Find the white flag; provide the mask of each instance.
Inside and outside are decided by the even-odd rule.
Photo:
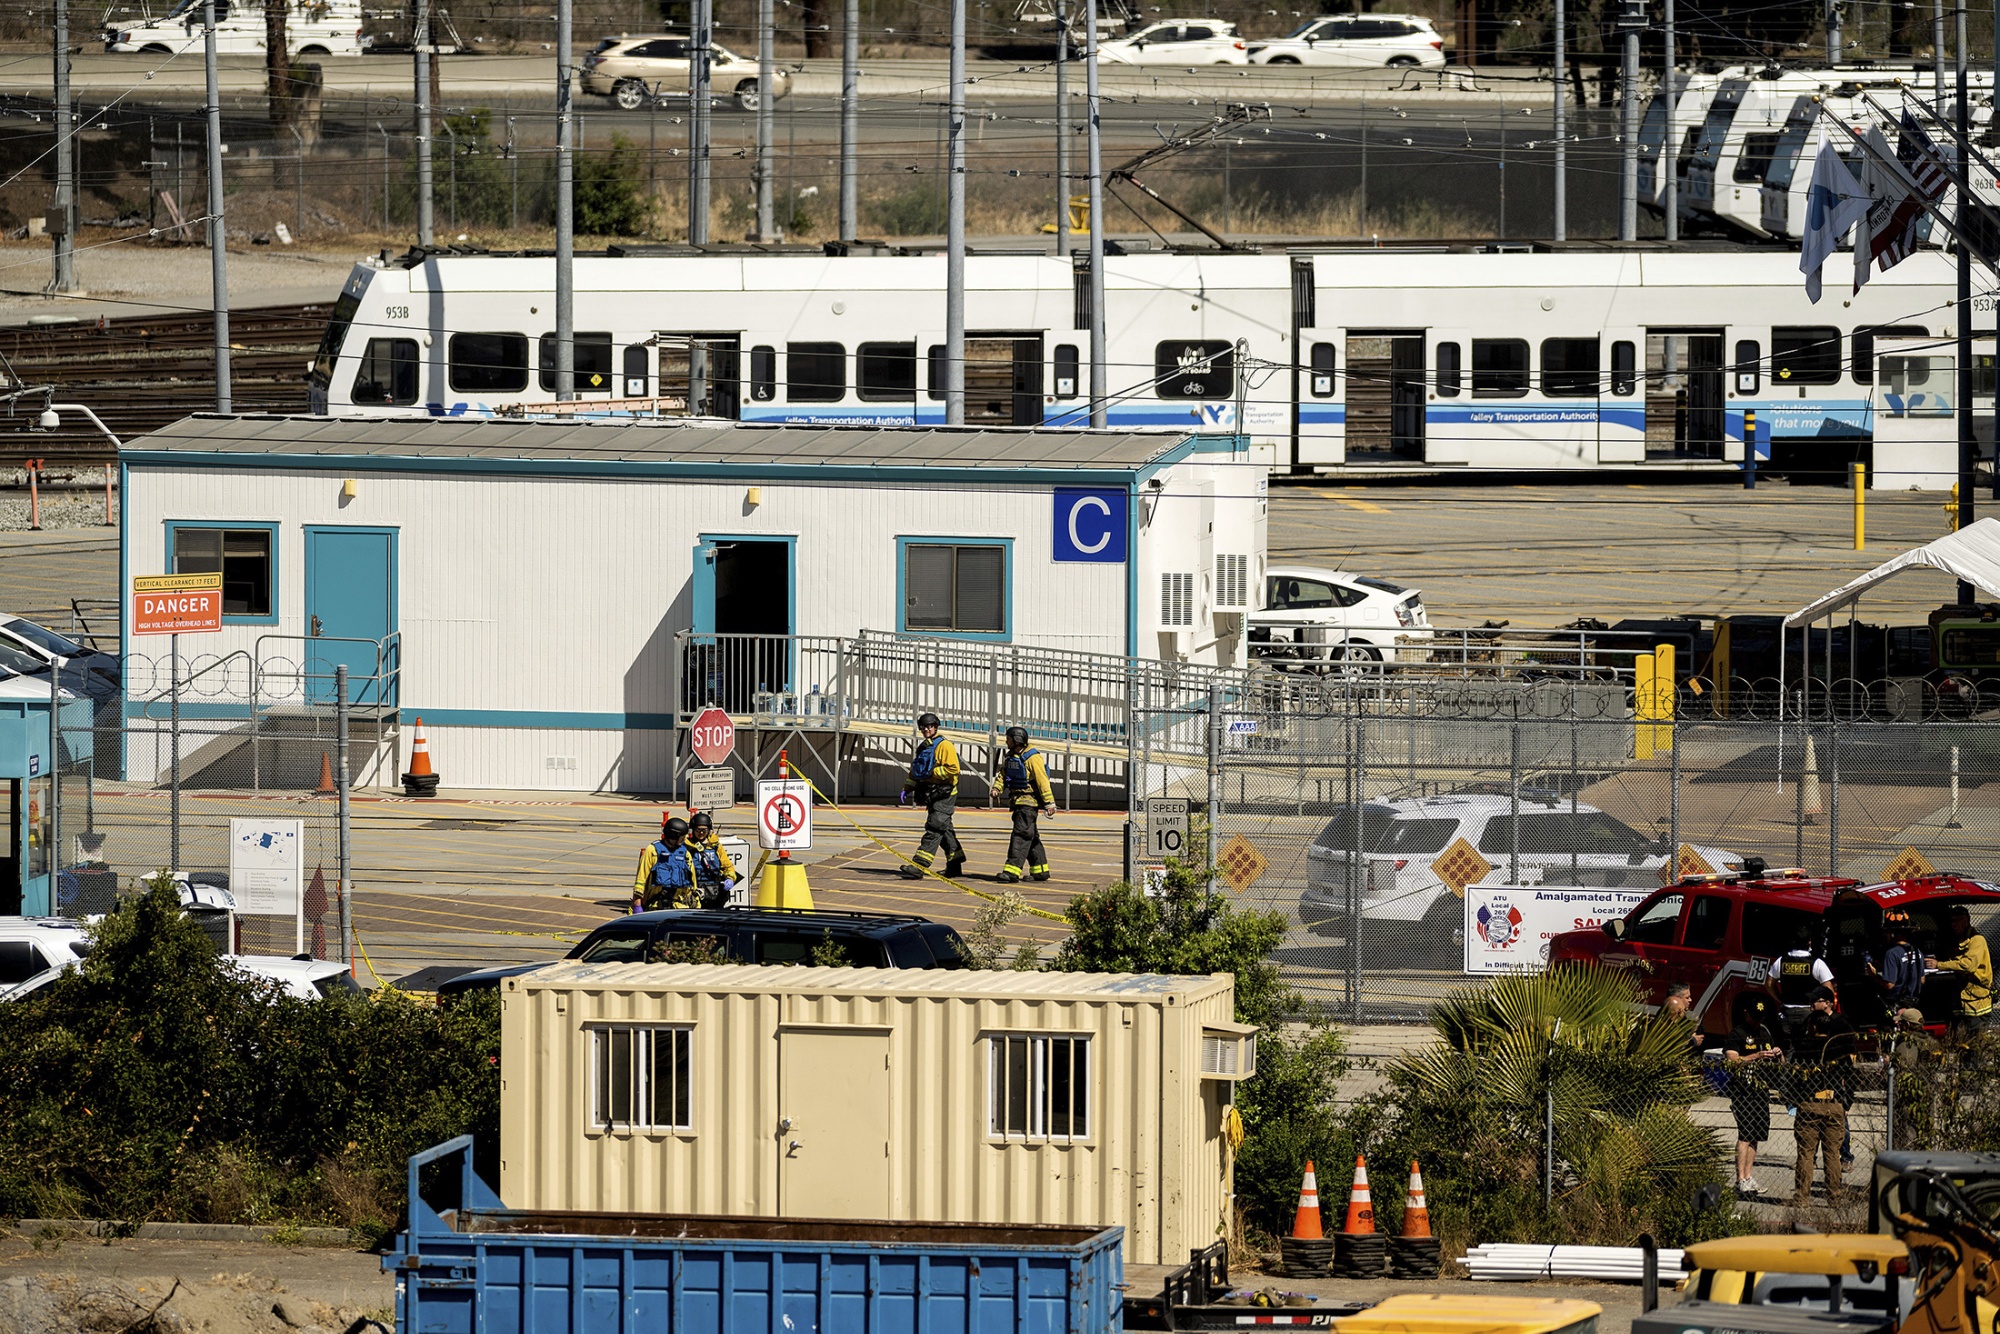
[[[1826,129],[1820,128],[1815,164],[1808,192],[1800,264],[1810,302],[1816,303],[1822,295],[1820,270],[1824,260],[1834,252],[1841,236],[1866,212],[1869,200],[1861,185],[1832,147]]]

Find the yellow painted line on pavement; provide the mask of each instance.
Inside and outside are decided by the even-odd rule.
[[[1345,506],[1364,513],[1387,514],[1392,512],[1388,508],[1355,498],[1325,492],[1307,491],[1302,493],[1321,500]]]

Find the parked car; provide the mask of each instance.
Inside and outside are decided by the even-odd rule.
[[[1204,18],[1162,20],[1123,37],[1098,43],[1099,62],[1145,65],[1246,65],[1249,60],[1247,43],[1239,36],[1236,23],[1221,20]]]
[[[1687,982],[1694,996],[1690,1013],[1704,1033],[1720,1036],[1735,1026],[1746,1000],[1759,997],[1781,1012],[1773,963],[1802,941],[1832,969],[1844,1016],[1861,1027],[1887,1027],[1890,1016],[1868,969],[1887,947],[1884,912],[1905,913],[1912,941],[1926,955],[1952,952],[1949,921],[1952,909],[1966,906],[1977,925],[1990,925],[2000,910],[2000,885],[1950,874],[1870,885],[1848,878],[1812,877],[1798,870],[1769,871],[1754,857],[1738,875],[1691,878],[1660,889],[1624,916],[1595,929],[1563,933],[1549,943],[1549,965],[1592,963],[1630,971],[1648,1004],[1658,1005],[1675,982]],[[1927,979],[1920,1003],[1928,1020],[1942,1025],[1954,1008],[1941,979]]]
[[[1261,606],[1249,616],[1251,653],[1282,667],[1323,669],[1336,665],[1398,661],[1400,646],[1433,638],[1420,590],[1372,577],[1316,567],[1280,565],[1267,568]]]
[[[1511,873],[1517,838],[1521,878],[1547,884],[1655,888],[1670,875],[1675,851],[1667,834],[1650,835],[1629,827],[1600,809],[1553,794],[1537,793],[1520,798],[1518,831],[1508,795],[1463,793],[1365,803],[1358,808],[1362,872],[1360,900],[1364,929],[1385,943],[1427,945],[1443,953],[1463,936],[1463,892],[1466,884],[1501,881]],[[1348,869],[1357,845],[1357,808],[1349,806],[1337,812],[1308,847],[1307,883],[1299,907],[1300,922],[1319,935],[1347,934]],[[1737,853],[1694,844],[1694,851],[1717,869],[1740,870],[1742,859]],[[1476,857],[1465,858],[1461,841]],[[1469,864],[1449,865],[1448,856]]]
[[[79,962],[89,954],[90,944],[82,921],[61,917],[0,917],[0,991],[17,986],[42,972]]]
[[[0,641],[0,701],[16,702],[47,703],[50,697],[51,665],[26,649]],[[58,680],[57,698],[60,703],[78,699],[77,692],[64,688]]]
[[[1308,21],[1283,38],[1250,45],[1247,54],[1251,63],[1270,65],[1306,65],[1332,67],[1442,68],[1446,63],[1442,38],[1429,19],[1414,15],[1373,13],[1336,16]]]
[[[609,97],[624,110],[638,110],[654,95],[686,97],[690,70],[688,35],[652,34],[604,39],[582,62],[581,87],[586,93]],[[758,61],[738,55],[718,43],[711,45],[711,83],[715,96],[731,95],[741,111],[756,111],[759,105]],[[788,97],[793,82],[789,72],[775,65],[771,76],[774,101]]]
[[[269,984],[271,995],[311,1001],[321,999],[338,991],[359,991],[347,964],[305,956],[223,955],[223,965],[255,981]],[[47,968],[10,987],[0,986],[0,1003],[10,1003],[27,999],[79,964],[80,960],[71,960]]]
[[[366,50],[360,0],[317,0],[311,5],[293,7],[286,24],[287,46],[293,54],[304,56],[359,55]],[[192,51],[198,55],[202,47],[204,14],[202,0],[179,0],[163,18],[114,23],[107,21],[102,32],[107,52],[141,52],[161,54]],[[263,5],[245,0],[215,0],[217,51],[223,54],[261,54],[265,47],[266,28]]]
[[[118,657],[80,644],[27,618],[0,613],[0,647],[23,652],[58,671],[60,686],[76,695],[89,698],[100,704],[117,698],[121,690],[122,674]]]
[[[814,949],[830,943],[839,946],[854,967],[962,969],[971,966],[969,949],[953,927],[920,917],[894,914],[770,908],[661,909],[620,917],[592,931],[565,955],[565,959],[598,962],[644,962],[673,946],[701,947],[707,941],[727,962],[770,965],[810,965]],[[440,999],[498,987],[502,980],[548,966],[554,960],[468,972],[438,985]]]

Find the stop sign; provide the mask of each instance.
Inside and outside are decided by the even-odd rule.
[[[690,733],[691,746],[695,754],[705,765],[714,766],[722,764],[733,752],[735,736],[734,726],[728,715],[720,708],[710,707],[703,710],[694,721]]]

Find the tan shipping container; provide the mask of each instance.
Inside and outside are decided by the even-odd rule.
[[[1127,1263],[1177,1263],[1224,1231],[1232,1186],[1223,1123],[1236,1080],[1255,1072],[1254,1030],[1233,1022],[1233,978],[989,971],[564,963],[502,982],[501,1198],[522,1209],[1125,1226]]]

